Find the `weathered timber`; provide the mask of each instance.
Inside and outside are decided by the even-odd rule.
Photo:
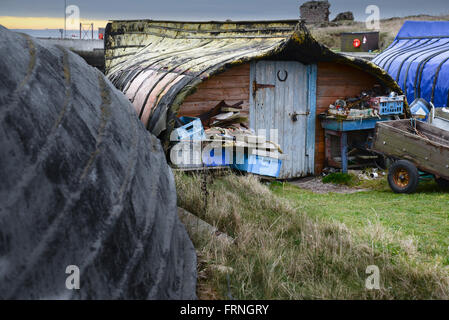
[[[374,77],[378,82],[400,93],[400,89],[396,82],[383,70],[363,59],[351,58],[335,53],[312,38],[304,23],[296,20],[279,21],[195,22],[138,20],[134,21],[114,21],[107,25],[105,43],[106,53],[106,74],[116,87],[123,91],[132,102],[141,120],[148,129],[162,140],[164,147],[168,148],[168,141],[175,122],[175,117],[181,115],[198,115],[210,109],[223,99],[229,105],[232,100],[243,101],[244,110],[248,104],[250,83],[245,84],[249,79],[250,63],[261,60],[295,61],[305,64],[314,64],[320,62],[329,62],[351,66],[353,70],[361,70],[363,74]],[[352,93],[354,88],[342,88],[344,94]],[[201,111],[197,112],[191,106],[198,106]],[[127,45],[126,49],[116,49]],[[231,75],[236,76],[235,83]]]
[[[192,238],[199,236],[204,237],[216,237],[216,239],[224,243],[229,244],[234,244],[234,239],[226,234],[221,232],[215,227],[206,222],[195,215],[184,209],[178,206],[178,214],[182,222],[183,222]]]
[[[242,109],[240,107],[243,103],[243,101],[240,101],[235,104],[230,106],[226,104],[224,100],[222,100],[222,101],[215,106],[215,107],[204,113],[199,116],[202,122],[203,126],[208,126],[209,128],[212,118],[213,118],[217,116],[222,112],[224,108],[238,108]],[[236,109],[238,113],[241,110],[237,109]]]
[[[379,79],[361,70],[359,70],[349,65],[326,62],[320,62],[318,66],[317,84],[316,115],[323,113],[328,109],[330,104],[334,104],[337,99],[344,99],[348,97],[357,96],[364,90],[371,89],[374,85],[379,83]],[[321,126],[318,116],[316,119],[316,132],[315,139],[316,143],[315,150],[315,173],[319,173],[324,169],[325,157],[324,130]]]

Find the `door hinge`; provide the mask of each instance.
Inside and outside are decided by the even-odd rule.
[[[275,85],[269,84],[259,84],[255,79],[253,82],[253,98],[255,98],[258,90],[260,89],[271,88],[275,88]]]

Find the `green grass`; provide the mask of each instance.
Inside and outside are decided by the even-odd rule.
[[[357,180],[355,176],[346,173],[342,173],[338,172],[339,173],[332,173],[325,176],[322,180],[323,183],[330,183],[351,186],[357,183]]]
[[[313,217],[317,217],[329,221],[335,221],[343,223],[349,227],[354,227],[360,229],[367,228],[370,224],[379,223],[385,228],[403,235],[412,237],[416,242],[418,251],[423,253],[427,261],[440,262],[444,265],[449,266],[449,193],[441,191],[434,182],[422,183],[417,193],[411,195],[394,194],[389,188],[385,178],[384,180],[367,182],[362,186],[377,189],[372,191],[352,194],[339,194],[333,193],[322,195],[301,189],[289,184],[281,186],[273,185],[271,188],[275,194],[290,201]]]
[[[285,183],[262,184],[255,176],[241,176],[230,173],[207,180],[207,198],[204,189],[203,176],[175,174],[179,205],[236,239],[234,244],[224,243],[214,236],[190,233],[198,255],[198,295],[200,299],[225,299],[231,296],[238,299],[449,299],[449,271],[444,260],[447,255],[444,250],[447,240],[443,237],[447,232],[447,211],[442,203],[436,202],[447,196],[433,191],[432,186],[425,189],[424,193],[413,196],[395,195],[385,189],[385,183],[369,182],[376,191],[349,195],[323,194],[317,195]],[[371,264],[380,268],[381,290],[369,290],[365,288],[366,269]]]

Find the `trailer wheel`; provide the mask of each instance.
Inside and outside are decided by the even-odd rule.
[[[447,180],[443,178],[437,178],[439,179],[435,179],[435,180],[441,189],[449,189],[449,180]]]
[[[409,194],[415,192],[417,188],[419,181],[419,175],[418,170],[414,164],[406,160],[399,160],[392,164],[389,170],[388,177],[388,181],[391,189],[396,193],[405,193]]]

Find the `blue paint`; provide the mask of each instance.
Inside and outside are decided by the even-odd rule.
[[[242,171],[264,176],[279,177],[280,171],[281,170],[282,160],[274,158],[257,155],[250,155],[244,154],[244,163],[240,164],[235,163],[230,166],[233,168]]]
[[[208,167],[225,166],[232,164],[233,160],[229,158],[232,151],[227,148],[221,148],[215,147],[210,149],[204,149],[202,152],[202,161],[204,165]]]
[[[206,139],[205,131],[199,118],[183,116],[178,119],[184,124],[184,125],[174,130],[171,135],[171,141],[190,140],[202,140]]]
[[[321,119],[321,125],[324,129],[329,130],[345,132],[350,131],[366,130],[375,128],[377,122],[384,121],[392,120],[391,117],[384,117],[380,119],[376,118],[357,120],[347,120],[325,119]]]
[[[409,104],[417,98],[423,98],[427,101],[431,101],[437,108],[448,106],[449,100],[449,21],[406,21],[396,37],[394,44],[388,48],[374,59],[373,62],[382,68],[384,68],[401,87],[406,96]],[[398,45],[403,50],[397,50]]]
[[[347,134],[346,132],[342,132],[340,139],[341,145],[341,155],[342,171],[343,173],[347,173],[348,171],[348,154],[347,156],[348,148],[348,143]]]
[[[429,109],[431,106],[424,99],[420,98],[413,101],[413,102],[410,106],[410,112],[414,118],[416,118],[424,122],[427,122],[430,113]]]
[[[317,79],[317,64],[313,64],[308,66],[308,92],[309,114],[307,120],[307,132],[306,153],[309,163],[309,167],[312,174],[315,174],[315,145],[316,123],[316,101]]]

